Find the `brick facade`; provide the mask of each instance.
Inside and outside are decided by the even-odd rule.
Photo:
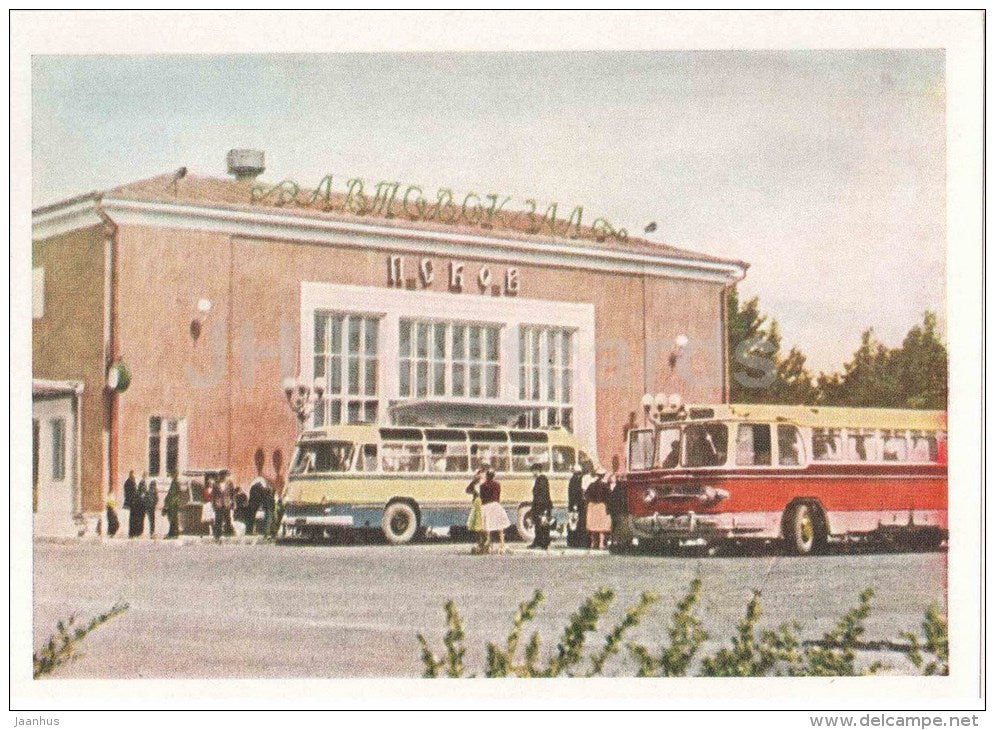
[[[272,473],[274,452],[281,452],[284,472],[293,447],[297,426],[280,387],[283,377],[296,374],[300,353],[302,282],[322,282],[388,289],[388,256],[403,255],[413,277],[421,255],[432,259],[438,275],[428,286],[414,280],[407,285],[433,292],[447,292],[446,265],[457,260],[465,266],[468,283],[484,265],[498,273],[514,265],[519,277],[518,298],[591,304],[594,312],[596,450],[603,465],[622,463],[624,431],[632,421],[641,422],[640,399],[645,392],[679,392],[690,402],[717,402],[723,400],[725,361],[722,297],[730,276],[673,276],[529,261],[509,262],[508,255],[488,255],[485,244],[457,253],[412,250],[410,239],[394,250],[377,238],[368,247],[353,240],[314,242],[290,226],[280,234],[244,232],[248,224],[170,222],[171,210],[158,203],[157,213],[116,212],[106,203],[106,214],[117,226],[113,271],[105,271],[105,254],[113,236],[101,225],[34,241],[35,266],[46,267],[46,312],[34,327],[34,377],[79,379],[87,383],[83,403],[83,510],[98,509],[107,478],[119,489],[128,470],[146,468],[150,415],[186,419],[186,467],[230,466],[236,480],[245,483],[255,474],[254,457],[259,448],[266,454],[267,472]],[[103,387],[108,338],[132,374],[127,392],[110,397]],[[497,296],[470,284],[462,293],[451,293],[454,318],[466,298]],[[686,334],[691,342],[673,371],[668,362],[675,335]],[[109,422],[111,401],[115,412],[108,460],[100,436]],[[113,274],[113,308],[104,308],[105,279]],[[203,322],[200,334],[194,338],[190,322],[197,317]],[[211,301],[210,313],[198,315],[199,300]]]

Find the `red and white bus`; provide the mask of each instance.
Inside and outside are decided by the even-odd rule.
[[[946,412],[936,411],[757,405],[730,405],[665,407],[660,399],[655,411],[646,403],[647,426],[629,431],[627,472],[617,482],[625,497],[625,511],[615,535],[617,546],[675,545],[690,540],[720,541],[781,540],[795,554],[819,553],[834,539],[869,539],[906,540],[927,546],[938,546],[947,536]]]

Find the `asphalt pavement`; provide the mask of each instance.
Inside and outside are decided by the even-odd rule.
[[[651,647],[659,645],[674,604],[696,576],[703,582],[701,615],[710,638],[705,651],[728,641],[754,589],[762,591],[764,627],[797,620],[805,637],[817,638],[871,586],[876,593],[867,627],[867,639],[897,639],[903,630],[918,631],[926,606],[945,601],[946,553],[841,554],[802,558],[769,555],[730,557],[619,556],[555,547],[546,554],[513,544],[506,555],[475,556],[467,544],[309,546],[113,539],[34,542],[34,640],[37,647],[53,632],[57,621],[75,613],[85,620],[121,600],[131,604],[128,611],[95,631],[85,641],[83,658],[57,671],[60,678],[128,678],[419,676],[422,670],[416,634],[421,631],[439,649],[444,631],[443,603],[454,600],[464,620],[467,636],[467,667],[480,668],[486,641],[503,641],[518,605],[539,588],[547,597],[532,628],[542,635],[544,651],[552,651],[571,613],[601,585],[614,589],[618,595],[605,623],[614,623],[645,589],[663,596],[631,636]],[[900,655],[883,656],[896,674],[910,670]],[[623,663],[613,663],[613,672],[625,672]]]

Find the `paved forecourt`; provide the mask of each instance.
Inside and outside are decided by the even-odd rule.
[[[123,599],[131,608],[86,638],[84,658],[58,671],[59,677],[269,677],[418,676],[421,671],[416,633],[420,631],[441,648],[444,601],[454,599],[466,624],[468,668],[480,668],[485,642],[504,638],[516,607],[539,587],[547,597],[531,630],[540,630],[545,651],[552,650],[569,616],[597,587],[608,586],[619,595],[609,617],[614,620],[647,589],[664,596],[632,636],[657,647],[674,604],[695,576],[703,580],[702,613],[706,629],[715,640],[726,642],[755,588],[762,590],[765,626],[798,620],[806,637],[820,635],[839,616],[856,603],[858,592],[872,586],[876,592],[866,638],[897,639],[901,630],[917,631],[928,603],[944,601],[946,553],[833,555],[814,558],[617,556],[558,548],[540,554],[515,544],[507,555],[473,556],[469,545],[433,544],[406,546],[289,546],[117,540],[103,541],[35,541],[34,646],[52,634],[57,621],[75,613],[85,620]],[[902,671],[901,656],[882,657]]]

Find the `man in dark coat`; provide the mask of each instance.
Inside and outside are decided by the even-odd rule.
[[[143,500],[148,518],[149,526],[149,536],[155,539],[155,516],[156,510],[159,500],[159,495],[156,482],[153,478],[145,488],[143,494]]]
[[[129,510],[129,519],[128,536],[131,538],[141,535],[144,521],[144,505],[140,500],[138,487],[136,484],[133,471],[129,471],[129,475],[124,484],[124,496],[123,507]]]
[[[175,470],[171,476],[171,483],[164,500],[164,511],[169,523],[169,529],[165,538],[172,539],[179,537],[179,513],[181,504],[180,487]]]
[[[266,481],[262,474],[257,474],[257,476],[249,486],[248,501],[246,508],[247,515],[246,526],[246,534],[251,536],[254,532],[259,508],[263,505],[265,497],[264,493],[266,484]]]
[[[588,538],[586,530],[586,507],[583,488],[584,470],[580,465],[575,465],[568,486],[568,546],[573,547],[586,548],[588,544]]]
[[[537,461],[531,467],[535,477],[532,494],[533,494],[531,513],[534,526],[534,540],[529,547],[536,549],[548,549],[550,542],[550,527],[552,520],[552,503],[548,478],[543,472],[543,465]]]
[[[273,484],[268,480],[264,479],[264,481],[261,506],[263,510],[264,532],[265,536],[270,537],[275,536],[276,495]]]

